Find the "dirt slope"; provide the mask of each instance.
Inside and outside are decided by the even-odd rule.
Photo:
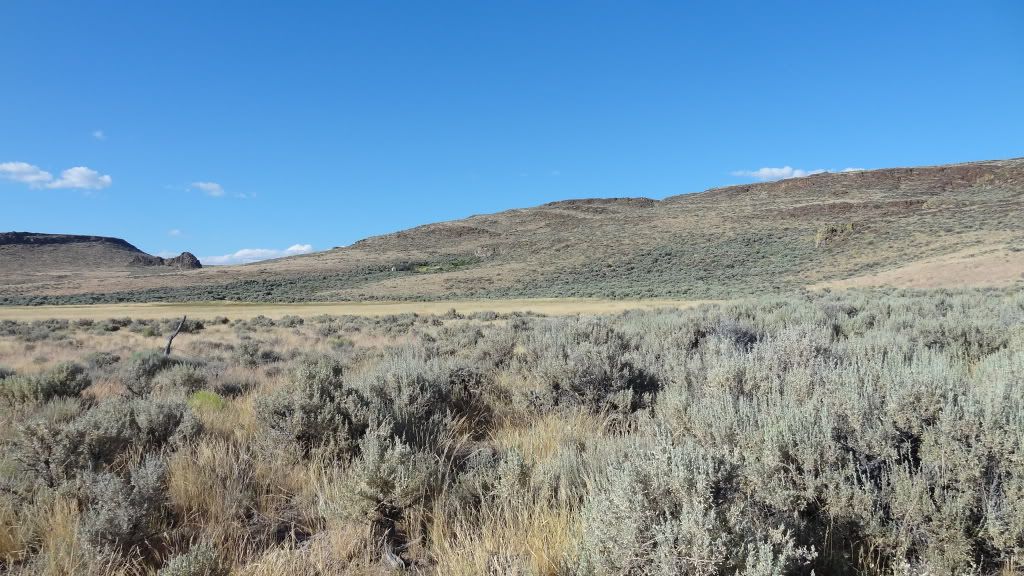
[[[212,300],[289,301],[558,297],[707,299],[731,297],[812,286],[839,286],[877,283],[908,286],[1001,285],[1018,282],[1024,267],[1019,251],[1024,249],[1024,158],[939,166],[821,174],[776,182],[735,186],[655,200],[640,198],[574,200],[432,224],[368,239],[327,252],[241,266],[155,274],[122,274],[71,279],[12,282],[0,279],[0,301],[12,304]]]
[[[18,232],[0,233],[0,291],[21,287],[26,290],[45,290],[52,286],[76,285],[93,280],[103,283],[110,282],[123,276],[146,275],[169,271],[189,270],[201,267],[197,259],[189,253],[170,259],[149,255],[123,239],[109,237]]]

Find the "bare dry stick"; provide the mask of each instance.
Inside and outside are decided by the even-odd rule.
[[[183,316],[176,329],[170,336],[167,343],[165,350],[165,356],[169,356],[171,352],[172,341],[178,334],[181,330],[186,320],[187,316]]]

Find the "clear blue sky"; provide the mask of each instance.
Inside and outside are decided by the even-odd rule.
[[[203,257],[250,249],[280,250],[307,244],[317,251],[408,226],[574,197],[671,195],[752,180],[759,168],[832,169],[932,164],[1024,155],[1024,2],[782,2],[506,2],[477,0],[462,2],[67,2],[6,0],[0,13],[0,229],[119,236],[152,253],[189,250]]]

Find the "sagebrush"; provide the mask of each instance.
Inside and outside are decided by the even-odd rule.
[[[823,292],[767,297],[693,309],[560,318],[515,315],[271,318],[199,323],[177,339],[171,357],[156,351],[171,322],[5,323],[1,358],[0,571],[19,574],[384,574],[402,570],[426,574],[653,575],[688,574],[1011,574],[1024,563],[1024,292],[1017,290]]]

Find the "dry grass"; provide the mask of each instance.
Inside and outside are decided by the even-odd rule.
[[[273,450],[255,452],[249,444],[240,445],[216,439],[203,441],[192,447],[176,452],[169,460],[168,496],[171,504],[196,530],[223,550],[233,551],[237,561],[265,549],[281,522],[302,522],[303,518],[281,518],[280,511],[288,507],[293,499],[302,495],[310,483],[304,466],[284,452]]]
[[[53,496],[42,501],[19,516],[4,505],[0,511],[0,560],[8,562],[25,558],[31,549],[34,557],[32,574],[42,576],[63,576],[95,574],[98,567],[83,544],[78,531],[80,514],[77,504],[65,496]],[[106,574],[116,574],[118,570],[108,570]]]
[[[568,573],[576,551],[582,528],[578,512],[563,505],[551,505],[541,502],[524,502],[490,509],[481,517],[465,518],[445,507],[442,500],[435,511],[431,525],[432,556],[438,574],[457,576],[475,576],[483,574],[528,574],[540,576],[556,576]]]
[[[580,410],[568,414],[552,415],[545,415],[520,425],[509,425],[492,432],[492,441],[500,448],[514,450],[530,463],[543,463],[549,461],[560,450],[567,447],[580,445],[595,441],[607,433],[607,418]]]
[[[505,299],[501,300],[465,300],[418,302],[374,302],[286,304],[260,303],[230,303],[116,304],[51,306],[0,306],[0,320],[29,321],[43,319],[103,319],[124,316],[141,319],[160,319],[185,315],[197,319],[209,319],[219,316],[248,319],[261,315],[277,318],[286,315],[296,315],[306,317],[324,314],[332,315],[379,316],[398,314],[443,314],[453,308],[463,314],[490,310],[498,313],[527,312],[551,315],[602,314],[634,309],[687,308],[710,302],[663,299],[639,300],[573,299]]]

